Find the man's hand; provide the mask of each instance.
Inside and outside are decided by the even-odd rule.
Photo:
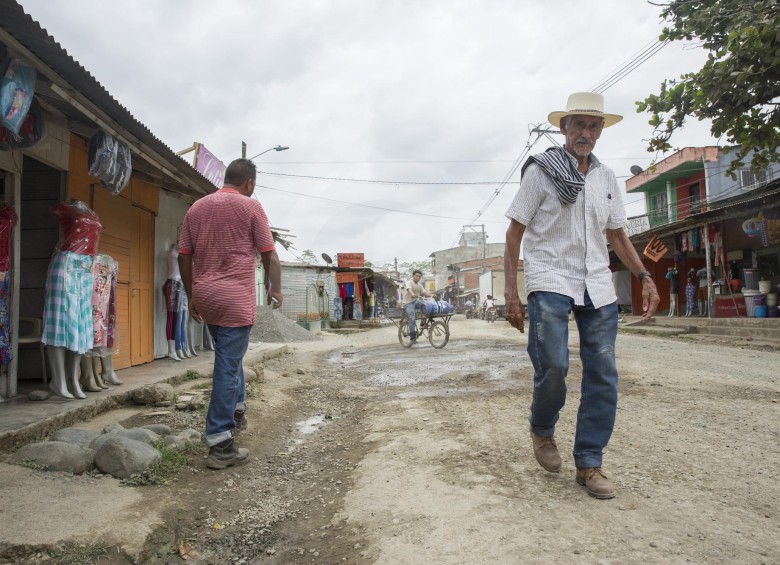
[[[190,315],[192,319],[199,323],[203,323],[203,320],[196,307],[193,301],[190,299],[188,307]]]
[[[661,300],[654,282],[651,277],[645,277],[642,286],[642,296],[643,314],[640,320],[642,323],[650,320],[655,313]]]
[[[505,294],[506,304],[506,318],[510,325],[517,329],[522,333],[524,333],[524,317],[522,304],[518,296],[507,293]]]
[[[282,292],[270,292],[268,298],[269,298],[269,302],[272,306],[272,309],[280,309],[284,298]]]

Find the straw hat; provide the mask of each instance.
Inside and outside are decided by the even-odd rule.
[[[566,111],[560,111],[549,113],[548,120],[553,126],[560,126],[561,118],[571,115],[590,115],[599,116],[604,118],[604,127],[608,127],[617,123],[622,120],[623,116],[612,114],[604,113],[604,99],[601,94],[589,92],[576,92],[569,96],[567,103]]]

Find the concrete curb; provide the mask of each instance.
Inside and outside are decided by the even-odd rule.
[[[44,439],[59,429],[72,426],[124,405],[132,403],[131,397],[133,390],[142,386],[155,383],[166,383],[174,385],[184,382],[186,373],[190,370],[197,370],[197,368],[190,367],[175,375],[169,376],[127,388],[121,391],[114,391],[110,395],[98,398],[92,402],[43,419],[18,429],[5,432],[0,435],[0,451],[5,451],[26,443]],[[249,357],[244,359],[245,366],[263,362],[282,355],[288,352],[288,345],[281,345],[273,349],[248,353]]]

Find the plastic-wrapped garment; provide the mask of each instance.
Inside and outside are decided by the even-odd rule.
[[[102,225],[98,216],[83,202],[76,200],[72,200],[67,203],[59,203],[51,209],[52,213],[59,221],[61,228],[61,237],[55,249],[57,251],[66,251],[86,255],[95,256],[99,235],[102,229]]]
[[[9,271],[10,244],[14,226],[17,224],[18,217],[13,207],[7,206],[0,206],[0,272],[5,272]]]
[[[106,179],[101,178],[101,185],[110,191],[114,195],[119,194],[129,183],[132,171],[131,164],[131,153],[129,147],[121,141],[116,141],[116,158],[111,177]]]
[[[40,105],[34,98],[30,109],[19,130],[15,136],[8,128],[0,125],[0,150],[8,150],[16,148],[25,148],[32,147],[42,139],[46,133],[46,128],[45,115]]]
[[[94,353],[102,356],[110,352],[108,348],[109,310],[112,286],[118,273],[118,263],[108,255],[98,254],[95,258],[93,266],[94,281],[92,299],[92,310],[94,337]]]
[[[129,147],[124,143],[115,139],[111,134],[99,129],[90,139],[88,146],[88,156],[89,174],[99,179],[102,185],[112,193],[117,194],[123,190],[129,182],[132,171],[131,154]]]
[[[102,179],[108,178],[112,177],[116,160],[116,141],[110,134],[102,130],[98,130],[90,139],[88,143],[88,171],[89,175]]]
[[[35,69],[14,58],[8,58],[3,65],[2,77],[0,77],[0,123],[16,136],[19,132],[20,128],[27,115],[34,96],[36,73]]]

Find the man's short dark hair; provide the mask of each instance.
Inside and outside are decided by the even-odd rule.
[[[239,186],[248,180],[256,180],[257,171],[255,163],[249,159],[241,158],[233,161],[228,165],[225,174],[224,183],[233,186]]]
[[[419,273],[422,277],[422,271],[418,270],[414,270],[413,272],[413,276]]]

